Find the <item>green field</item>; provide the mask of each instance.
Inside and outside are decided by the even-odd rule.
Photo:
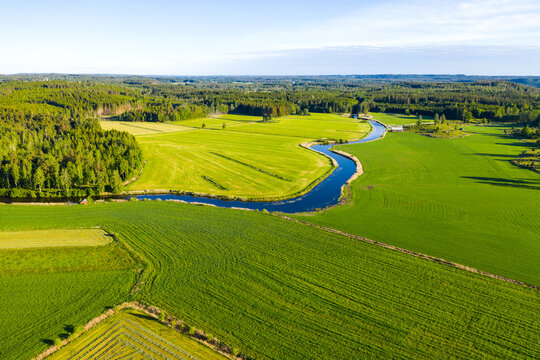
[[[316,214],[296,216],[301,219],[460,263],[540,286],[540,175],[513,165],[509,162],[525,149],[527,144],[505,135],[502,128],[491,126],[468,128],[473,134],[460,139],[437,139],[410,133],[389,133],[384,140],[362,144],[339,146],[340,149],[355,155],[362,162],[364,174],[352,183],[352,195],[350,203]]]
[[[289,359],[312,358],[338,359],[389,358],[455,358],[459,359],[538,358],[540,337],[540,296],[538,291],[432,262],[332,233],[260,213],[165,202],[126,202],[64,207],[32,206],[0,206],[0,228],[10,231],[101,226],[132,247],[147,263],[140,285],[141,290],[133,295],[135,299],[157,306],[258,359]],[[0,346],[1,357],[10,359],[36,353],[44,345],[40,339],[51,338],[67,324],[79,325],[105,306],[121,302],[130,290],[133,278],[128,272],[112,272],[107,281],[97,281],[97,272],[0,276],[1,309],[9,309],[0,324],[4,340]],[[55,248],[50,250],[69,252],[71,248]],[[84,249],[106,249],[114,244]],[[83,274],[88,281],[78,281]],[[43,277],[53,283],[42,282]]]
[[[42,247],[82,246],[96,246],[105,245],[111,241],[111,237],[101,229],[96,228],[94,229],[52,229],[36,231],[0,231],[0,249],[16,249]]]
[[[157,134],[190,130],[192,130],[190,127],[173,124],[163,123],[141,122],[134,122],[116,121],[102,120],[100,123],[102,128],[105,130],[109,130],[114,129],[120,131],[125,131],[134,135],[140,135]]]
[[[125,300],[135,280],[136,261],[118,242],[111,242],[104,246],[30,248],[26,249],[0,249],[0,330],[2,337],[0,344],[0,359],[13,359],[30,358],[51,344],[54,339],[68,333],[71,327],[83,324],[103,311],[106,306],[112,306]],[[55,226],[64,226],[63,221],[59,218]],[[12,224],[20,228],[20,221],[16,221]],[[11,212],[8,205],[1,210]],[[11,228],[4,223],[2,229]]]
[[[370,112],[374,119],[379,121],[387,125],[404,125],[415,124],[418,120],[418,116],[414,115],[395,114],[385,113]],[[429,122],[433,121],[433,118],[428,116],[423,116],[423,122]]]
[[[348,139],[350,140],[364,137],[370,129],[369,124],[335,115],[323,114],[315,114],[311,116],[292,116],[279,118],[276,123],[259,123],[260,117],[232,115],[225,115],[221,118],[213,118],[182,121],[174,124],[154,124],[155,128],[164,127],[163,133],[143,132],[139,127],[130,132],[136,135],[147,163],[139,179],[129,185],[127,190],[179,190],[207,194],[257,198],[278,198],[290,196],[301,192],[332,170],[332,164],[328,158],[299,146],[303,142],[324,138]],[[116,127],[120,130],[131,131],[126,123],[107,121],[102,121],[102,126],[106,128]],[[169,132],[167,126],[177,127],[181,123],[184,129],[193,126],[190,131]],[[199,129],[202,123],[208,124],[205,129]],[[223,122],[227,123],[226,130],[221,129]]]
[[[151,358],[164,359],[190,359],[199,360],[228,359],[226,357],[191,338],[181,334],[158,322],[141,311],[133,310],[126,310],[113,315],[48,358],[52,360],[74,359],[93,359],[97,358],[118,359],[147,359]]]

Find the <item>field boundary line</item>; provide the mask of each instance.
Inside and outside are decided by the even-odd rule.
[[[272,213],[272,215],[280,218],[299,223],[330,232],[379,246],[388,249],[396,251],[416,257],[456,268],[488,277],[531,288],[536,290],[540,290],[540,286],[501,276],[468,266],[433,256],[388,244],[360,236],[348,233],[335,229],[315,224],[305,221],[293,218],[282,214]]]

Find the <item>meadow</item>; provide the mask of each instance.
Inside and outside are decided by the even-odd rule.
[[[147,359],[151,358],[164,359],[199,359],[203,360],[226,359],[228,358],[191,338],[175,331],[140,311],[129,309],[115,314],[49,357],[50,360],[85,359],[105,358],[110,359]]]
[[[387,249],[354,239],[262,213],[165,202],[126,202],[64,207],[36,206],[0,206],[0,228],[13,231],[100,226],[136,251],[146,264],[140,283],[140,290],[130,296],[136,300],[155,305],[258,359],[289,359],[310,358],[341,359],[382,358],[454,358],[459,359],[538,358],[540,296],[537,290],[501,281]],[[132,285],[133,277],[122,271],[124,284],[115,287],[106,282],[92,284],[94,290],[87,289],[78,272],[62,274],[62,291],[71,292],[69,299],[48,283],[43,284],[36,279],[49,275],[31,274],[31,280],[24,281],[26,275],[0,276],[0,296],[2,308],[12,309],[0,323],[0,328],[12,345],[0,347],[3,358],[17,358],[19,350],[28,347],[25,354],[39,351],[41,338],[50,338],[66,324],[77,325],[98,308],[123,301]],[[84,249],[105,249],[110,245]],[[55,274],[49,279],[57,281],[59,275]],[[40,321],[44,317],[55,323]],[[70,251],[58,247],[55,251]]]
[[[271,123],[260,123],[261,117],[234,115],[224,115],[220,118],[212,118],[181,121],[173,124],[154,124],[152,129],[142,133],[139,123],[132,123],[138,127],[132,132],[137,138],[147,163],[140,177],[128,186],[126,190],[176,190],[216,195],[262,199],[290,197],[304,191],[326,175],[333,168],[330,160],[324,156],[300,147],[300,143],[324,138],[345,139],[350,140],[364,137],[371,130],[368,123],[329,114],[314,114],[310,116],[292,116],[280,118]],[[129,131],[129,123],[110,121],[101,121],[102,127]],[[170,132],[168,127],[179,127],[192,130]],[[161,133],[152,131],[159,128],[165,129]],[[227,128],[221,128],[224,122]],[[201,129],[203,123],[207,126]]]
[[[472,133],[461,139],[437,139],[410,133],[388,133],[384,140],[364,144],[339,146],[339,149],[355,155],[362,162],[364,174],[352,183],[349,203],[315,214],[295,215],[300,219],[363,236],[375,240],[435,256],[540,286],[540,222],[540,175],[514,165],[509,162],[527,148],[527,144],[504,134],[503,128],[495,126],[472,126],[465,129]]]
[[[375,112],[370,112],[374,119],[383,123],[387,125],[408,125],[415,124],[418,120],[418,116],[414,115],[396,114],[385,113]],[[423,122],[429,122],[433,121],[433,117],[429,116],[423,116]]]
[[[0,320],[0,331],[2,338],[0,345],[0,358],[7,359],[30,358],[51,344],[55,338],[67,336],[69,329],[77,325],[81,325],[102,312],[106,306],[112,306],[126,299],[132,286],[140,266],[132,254],[127,251],[124,245],[112,240],[101,229],[58,229],[63,225],[60,219],[54,231],[49,228],[32,231],[18,231],[18,221],[14,222],[15,231],[9,231],[12,226],[1,226],[4,231],[0,232],[0,242],[5,245],[9,242],[9,247],[0,247],[0,306],[2,313]],[[2,211],[10,212],[10,206],[3,206]],[[75,246],[83,240],[84,246]],[[14,243],[21,241],[20,247]],[[58,237],[56,242],[54,236]]]

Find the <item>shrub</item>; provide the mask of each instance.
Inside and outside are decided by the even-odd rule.
[[[53,341],[54,346],[61,346],[62,344],[62,340],[58,337],[56,337]]]

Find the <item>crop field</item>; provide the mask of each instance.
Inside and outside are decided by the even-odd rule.
[[[75,229],[51,230],[48,228],[29,231],[1,232],[2,236],[12,233],[17,235],[19,239],[30,241],[31,247],[7,248],[0,249],[0,333],[2,337],[0,344],[0,358],[4,360],[13,359],[30,358],[51,344],[54,338],[65,336],[69,333],[69,328],[83,324],[103,311],[106,306],[112,306],[125,300],[134,284],[136,273],[132,271],[139,266],[131,254],[119,243],[105,236],[103,231],[98,229]],[[42,238],[53,243],[57,239],[67,242],[72,241],[71,246],[58,246],[36,247],[32,237]],[[1,229],[20,229],[19,220]],[[81,239],[86,241],[85,246],[72,246]],[[5,206],[2,211],[12,212],[13,207]],[[60,219],[56,223],[56,227],[65,225]],[[93,238],[94,245],[102,246],[87,246]]]
[[[332,138],[355,139],[364,137],[370,129],[369,124],[334,115],[318,114],[306,117],[281,117],[277,123],[252,123],[261,119],[257,117],[226,115],[222,118],[201,119],[178,122],[190,126],[200,127],[201,122],[208,123],[207,128],[167,133],[140,134],[136,137],[148,161],[140,178],[128,186],[128,190],[180,190],[207,194],[259,198],[278,198],[297,194],[332,170],[332,163],[328,158],[299,146],[303,142],[323,138]],[[227,122],[226,130],[222,129],[222,122]],[[162,123],[161,126],[177,126]],[[119,129],[125,130],[120,123]]]
[[[48,229],[50,230],[28,231],[0,231],[0,249],[16,249],[40,247],[84,246],[96,246],[105,245],[111,241],[111,237],[101,229]]]
[[[226,357],[191,338],[181,334],[158,322],[142,312],[134,310],[124,310],[105,320],[97,326],[81,336],[48,358],[52,360],[85,359],[105,358],[110,359],[172,359],[199,360],[227,359]]]
[[[138,291],[132,295],[135,299],[164,308],[170,314],[217,337],[226,343],[257,359],[288,359],[311,358],[339,359],[388,358],[452,358],[459,359],[538,358],[540,338],[540,294],[537,290],[482,276],[380,247],[375,245],[261,213],[166,202],[127,202],[65,207],[30,206],[0,206],[0,229],[25,230],[102,226],[137,252],[146,262]],[[71,296],[82,315],[64,308],[66,300],[63,294],[52,296],[53,289],[43,288],[40,282],[19,284],[10,277],[1,277],[0,291],[1,308],[16,309],[6,320],[2,319],[0,330],[11,340],[10,346],[0,345],[3,358],[16,358],[28,339],[21,337],[20,317],[33,326],[30,332],[35,345],[26,354],[39,351],[39,339],[48,338],[66,324],[76,324],[105,303],[112,304],[132,285],[132,277],[123,271],[125,284],[108,292],[109,297],[89,306],[80,303],[75,288],[84,287],[82,282],[63,281],[64,291],[73,290]],[[39,312],[54,319],[54,325],[40,323],[36,302],[52,304]],[[18,306],[4,304],[14,300],[6,294],[17,294]],[[31,296],[36,287],[46,298]],[[33,309],[34,313],[20,314],[17,309]],[[62,273],[75,279],[81,273]],[[95,295],[92,290],[84,299],[89,300]],[[102,292],[103,283],[93,285]],[[105,249],[110,245],[87,249]],[[51,249],[65,252],[69,248]]]
[[[121,131],[125,131],[134,135],[142,135],[155,134],[175,132],[182,131],[192,130],[190,127],[177,125],[177,124],[162,123],[146,122],[132,122],[120,121],[100,120],[101,127],[105,130],[109,130],[113,129]]]
[[[367,237],[371,239],[432,255],[540,286],[540,191],[540,175],[509,163],[526,148],[527,144],[505,135],[502,127],[476,126],[467,129],[475,133],[460,139],[436,139],[409,133],[389,133],[384,140],[364,144],[340,146],[340,149],[354,154],[362,163],[365,173],[353,183],[351,200],[348,204],[319,213],[295,216],[304,220]]]

